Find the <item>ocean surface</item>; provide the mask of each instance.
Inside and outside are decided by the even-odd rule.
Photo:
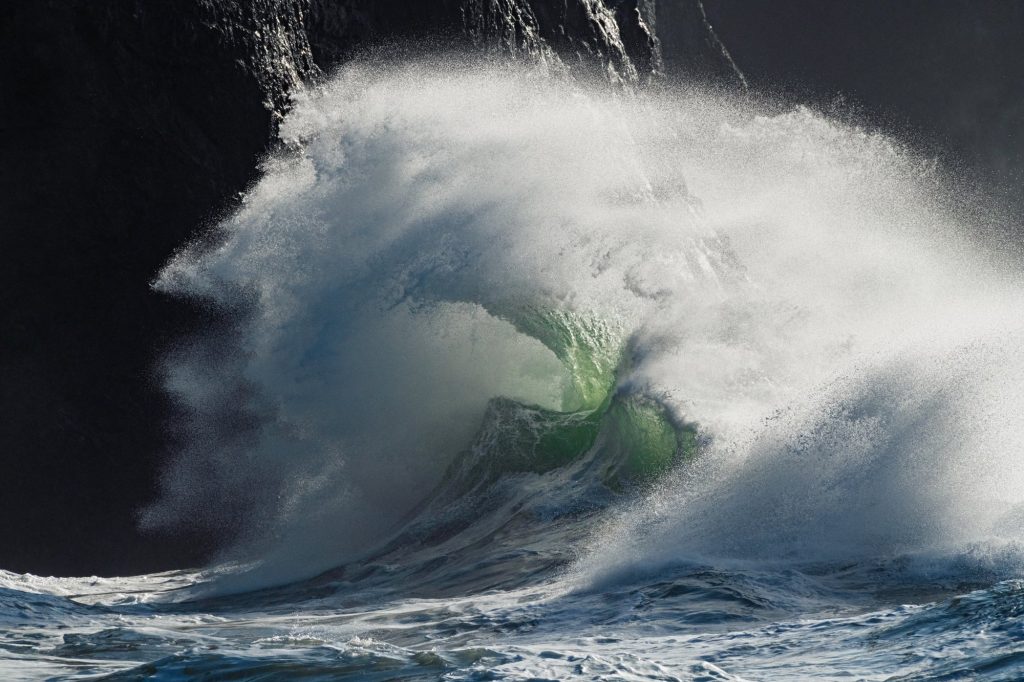
[[[200,242],[182,246],[153,282],[155,289],[217,309],[223,322],[179,340],[157,369],[180,412],[173,433],[179,447],[140,523],[155,532],[204,527],[228,539],[214,563],[202,569],[122,578],[48,578],[0,572],[0,677],[6,679],[413,680],[1015,680],[1024,678],[1024,273],[1015,228],[954,176],[903,142],[832,115],[704,90],[584,86],[553,69],[437,60],[403,64],[353,63],[297,99],[281,130],[281,144],[238,209]]]

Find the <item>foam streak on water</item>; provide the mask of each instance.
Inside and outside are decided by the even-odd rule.
[[[592,90],[526,69],[449,62],[400,66],[351,65],[320,90],[302,95],[281,129],[288,151],[271,158],[237,214],[222,223],[218,241],[185,248],[159,273],[156,288],[227,310],[234,324],[183,341],[162,365],[167,387],[181,408],[181,451],[166,473],[160,499],[143,514],[149,528],[205,524],[233,537],[218,567],[202,575],[151,576],[111,583],[102,597],[91,586],[6,576],[0,615],[13,624],[0,643],[0,663],[19,673],[162,675],[297,675],[375,679],[587,678],[592,679],[763,679],[967,675],[1012,679],[1017,672],[1024,507],[1024,303],[1017,250],[991,241],[980,210],[927,163],[894,141],[800,108],[779,113],[700,91],[636,94]]]

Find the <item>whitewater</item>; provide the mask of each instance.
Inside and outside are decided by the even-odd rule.
[[[208,568],[123,578],[49,578],[0,572],[0,672],[4,679],[735,680],[852,679],[1021,679],[1024,671],[1024,312],[1021,247],[998,210],[913,146],[835,115],[704,89],[586,85],[550,68],[445,59],[385,64],[359,59],[296,98],[272,153],[238,209],[170,259],[151,285],[215,311],[207,328],[176,341],[156,370],[177,407],[174,456],[139,523],[155,533],[198,528],[222,538],[223,549]]]

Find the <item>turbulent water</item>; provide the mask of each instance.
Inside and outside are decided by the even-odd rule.
[[[1024,673],[1024,310],[1020,254],[983,204],[902,143],[802,108],[782,110],[705,91],[631,92],[588,88],[536,69],[439,62],[400,66],[354,64],[299,100],[282,127],[283,150],[265,162],[265,174],[212,236],[180,250],[154,281],[156,289],[219,309],[227,322],[179,343],[160,368],[179,409],[178,452],[141,524],[156,531],[196,525],[221,534],[227,548],[208,570],[115,579],[41,578],[0,573],[0,667],[4,678],[311,679],[1020,679]]]

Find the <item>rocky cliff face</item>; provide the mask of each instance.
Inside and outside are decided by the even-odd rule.
[[[0,7],[0,141],[0,308],[4,332],[0,342],[0,486],[0,568],[47,573],[124,573],[198,562],[216,541],[216,537],[155,538],[138,535],[133,512],[151,497],[162,457],[172,445],[167,427],[171,414],[154,375],[160,351],[175,335],[207,314],[152,294],[148,281],[172,252],[231,202],[254,176],[258,158],[269,148],[292,89],[328,70],[359,47],[376,41],[437,36],[467,47],[559,62],[571,71],[635,82],[650,80],[666,68],[737,78],[705,21],[698,0],[446,0],[418,3],[401,0],[111,0],[23,0]],[[664,59],[654,26],[669,27],[671,53]]]
[[[0,293],[4,333],[0,341],[0,455],[4,474],[0,499],[0,564],[6,568],[55,572],[148,568],[165,562],[164,544],[135,538],[133,509],[151,494],[153,476],[166,445],[162,422],[167,410],[152,378],[158,345],[195,314],[151,295],[147,283],[163,260],[209,215],[246,184],[290,89],[313,70],[298,2],[50,2],[34,0],[0,9],[0,53],[3,57],[0,157]]]
[[[457,43],[516,56],[528,56],[557,61],[568,70],[589,76],[596,72],[613,80],[644,83],[654,77],[683,73],[739,84],[742,78],[706,19],[701,0],[441,0],[422,7],[397,0],[325,2],[311,2],[306,28],[316,64],[327,67],[336,64],[361,45],[383,39],[442,36]],[[662,61],[662,43],[654,27],[663,26],[669,35],[667,60]]]

